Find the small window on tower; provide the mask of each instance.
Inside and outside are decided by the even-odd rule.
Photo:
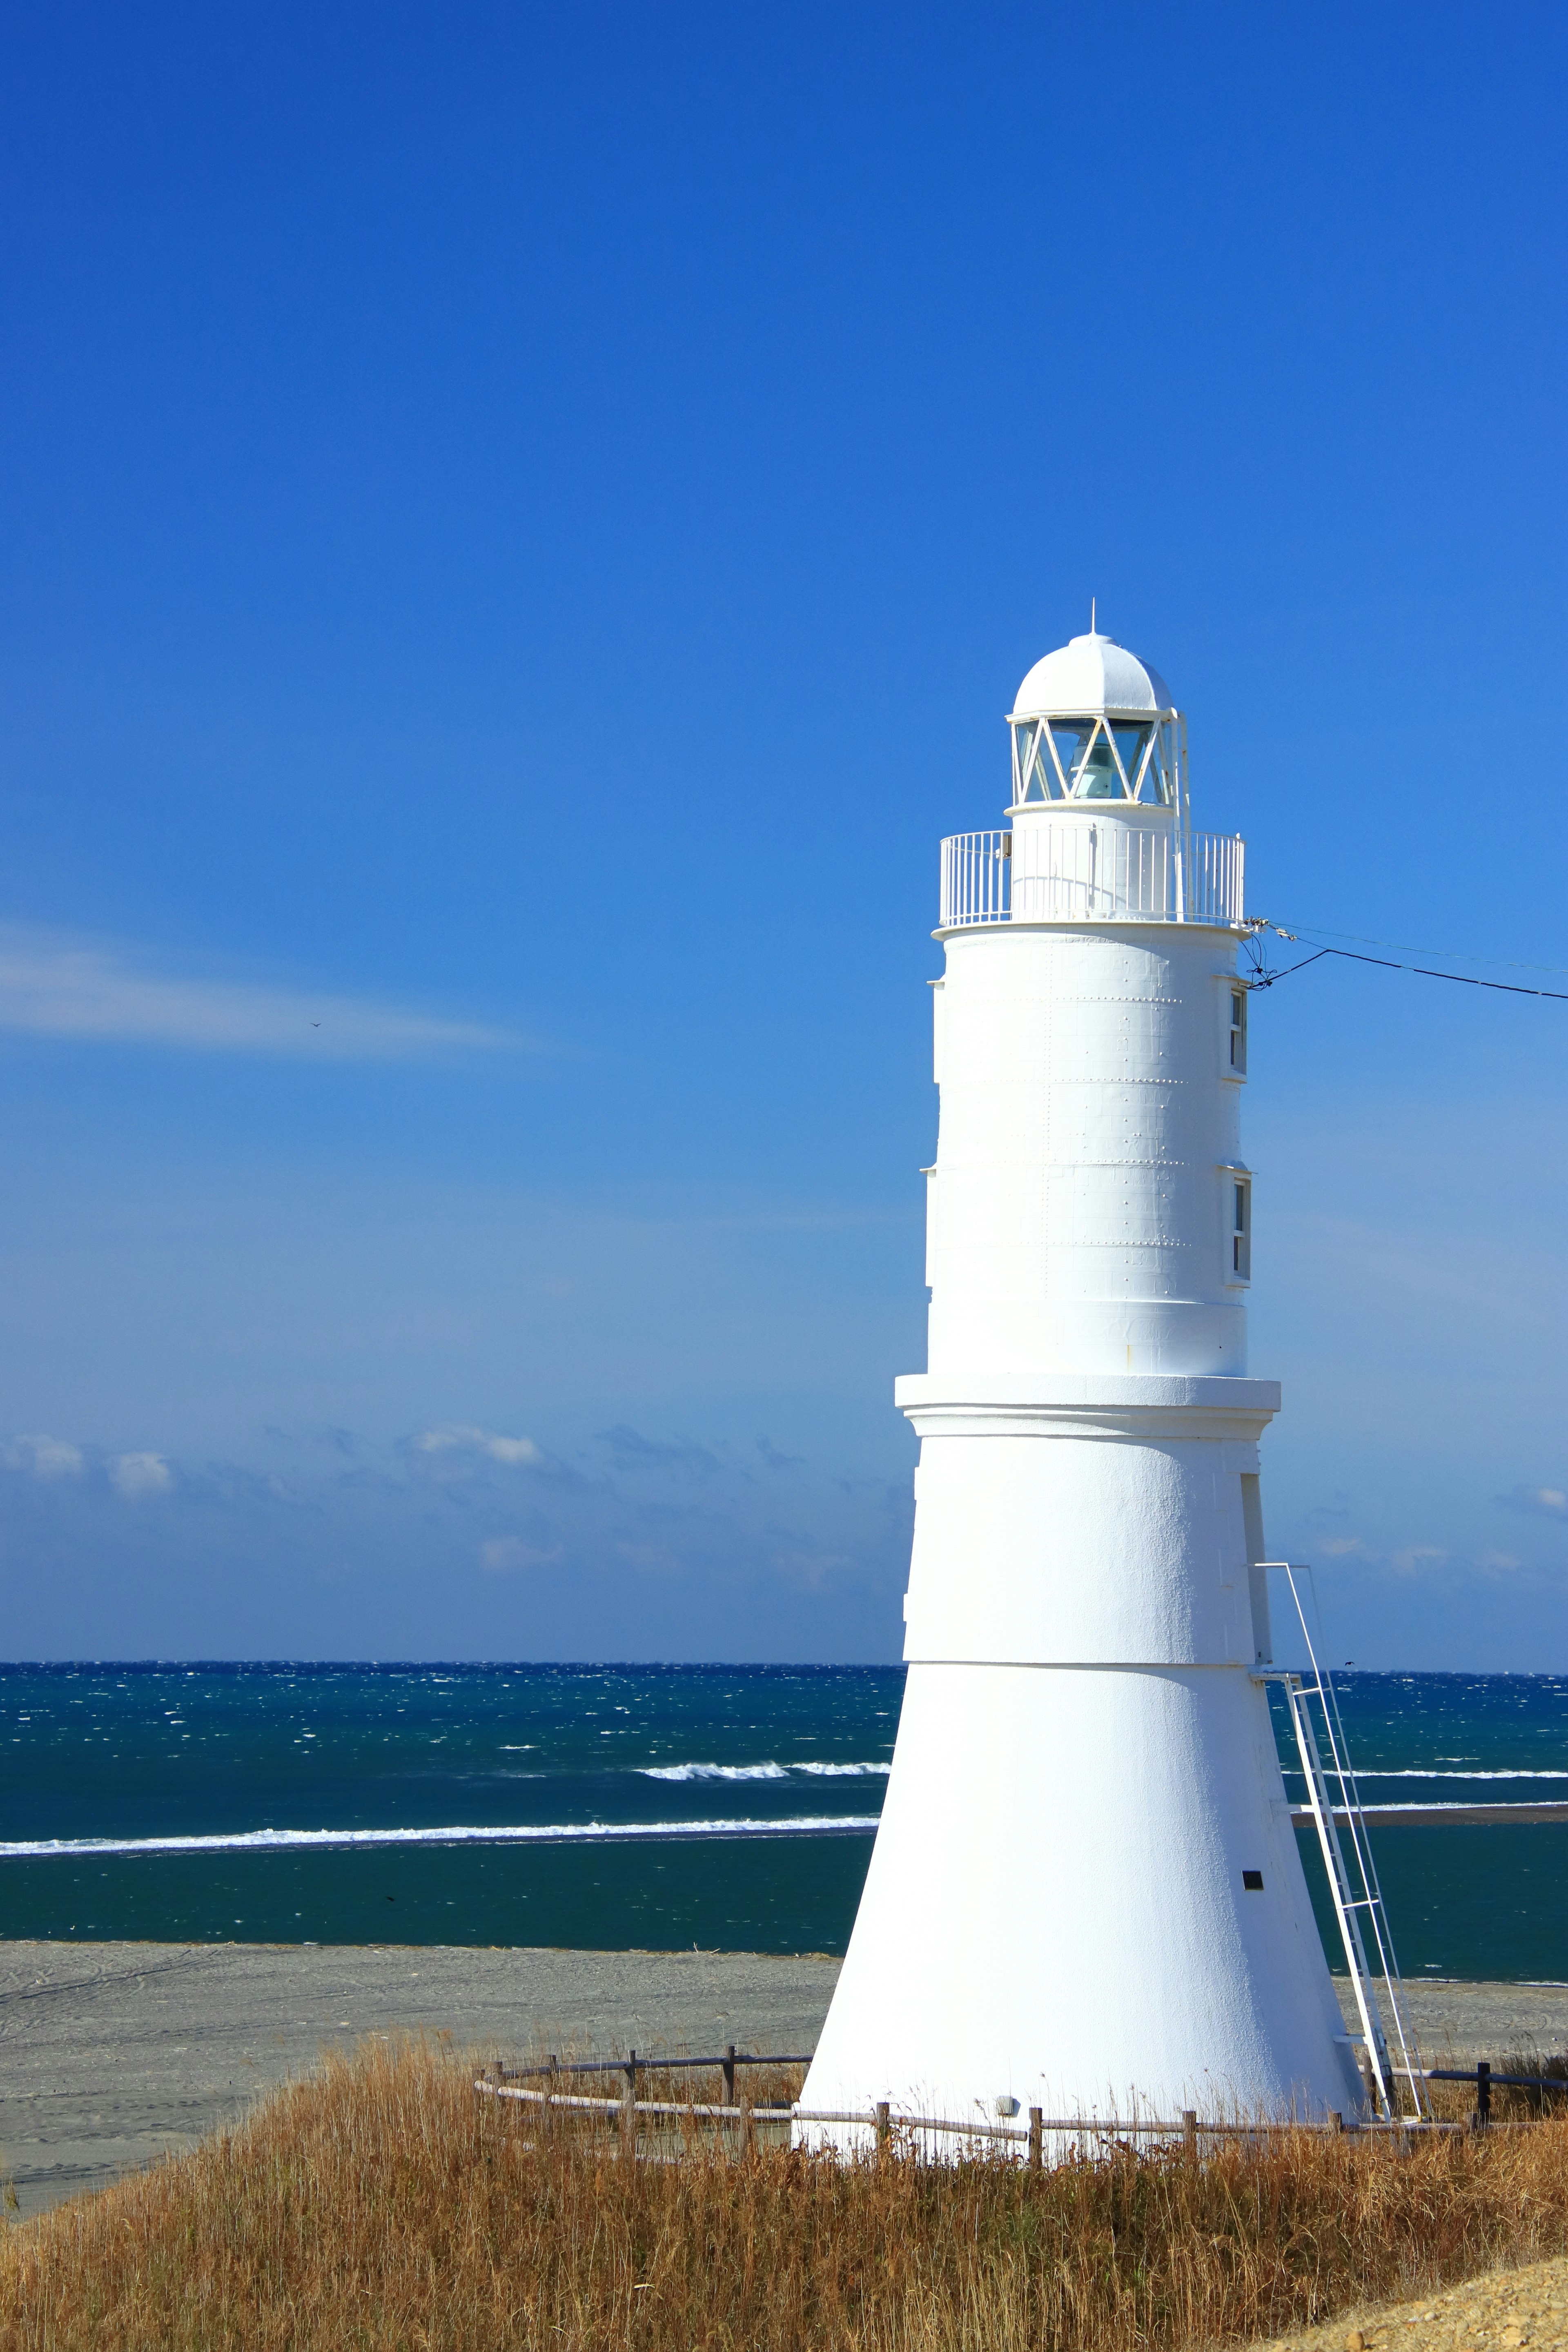
[[[1247,1070],[1247,992],[1243,988],[1234,988],[1230,991],[1229,1037],[1229,1068],[1237,1076],[1244,1076]]]
[[[1250,1281],[1250,1243],[1251,1237],[1250,1180],[1233,1179],[1231,1184],[1233,1208],[1230,1240],[1232,1277],[1241,1281]]]

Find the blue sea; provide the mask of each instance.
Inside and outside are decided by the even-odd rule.
[[[842,1952],[852,1923],[888,1775],[902,1690],[902,1668],[225,1664],[0,1666],[0,1933],[7,1937],[575,1946]],[[1568,1677],[1352,1674],[1339,1678],[1342,1706],[1366,1804],[1503,1804],[1568,1797]],[[1568,1825],[1377,1826],[1373,1843],[1405,1973],[1568,1981]],[[1092,1889],[1082,1889],[1084,1924],[1092,1932]]]

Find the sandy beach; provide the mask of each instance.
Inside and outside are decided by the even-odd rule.
[[[737,2047],[791,2055],[812,2051],[837,1976],[838,1961],[819,1956],[406,1947],[16,1942],[0,1944],[0,2177],[13,2179],[24,2215],[103,2183],[239,2116],[261,2092],[311,2065],[323,2048],[402,2030],[449,2034],[458,2047],[502,2057],[537,2050],[691,2053]],[[1428,2062],[1568,2049],[1568,1987],[1420,1981],[1408,1987],[1413,2020]]]
[[[187,2148],[279,2081],[308,2069],[325,2046],[350,2046],[363,2035],[408,2031],[451,2034],[456,2046],[504,2056],[539,2048],[616,2054],[629,2047],[703,2053],[736,2046],[790,2055],[812,2051],[837,1974],[836,1959],[735,1954],[410,1947],[0,1942],[0,2177],[13,2179],[24,2214],[102,2184],[169,2148]]]

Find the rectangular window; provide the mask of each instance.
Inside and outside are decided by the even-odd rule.
[[[1250,1180],[1238,1178],[1232,1181],[1231,1260],[1231,1270],[1234,1277],[1243,1281],[1250,1281],[1250,1243],[1251,1239]]]
[[[1235,1075],[1245,1076],[1247,1068],[1247,992],[1240,987],[1230,991],[1229,1043],[1229,1067]]]

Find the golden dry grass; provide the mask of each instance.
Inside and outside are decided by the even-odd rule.
[[[707,2145],[675,2162],[622,2162],[612,2133],[599,2126],[545,2127],[536,2109],[475,2097],[470,2069],[430,2045],[377,2043],[270,2097],[240,2126],[181,2158],[0,2235],[0,2346],[74,2352],[79,2347],[292,2348],[539,2347],[539,2351],[810,2352],[816,2347],[908,2352],[1023,2352],[1023,2347],[1189,2347],[1284,2332],[1367,2298],[1424,2292],[1491,2266],[1568,2250],[1568,2125],[1423,2142],[1412,2151],[1305,2133],[1225,2149],[1191,2168],[1176,2155],[1113,2155],[1038,2174],[999,2159],[934,2168],[906,2161],[847,2165],[763,2147],[742,2159]]]

